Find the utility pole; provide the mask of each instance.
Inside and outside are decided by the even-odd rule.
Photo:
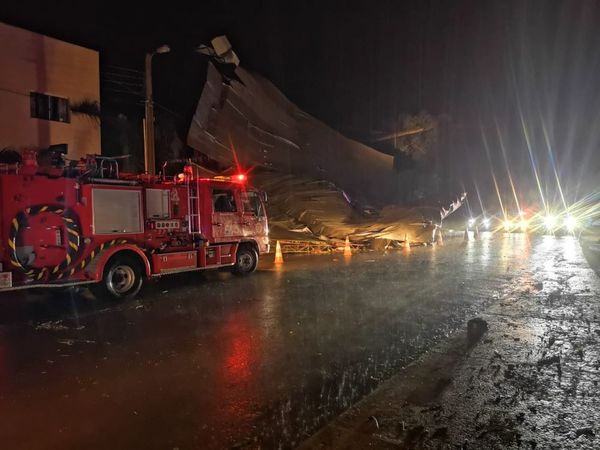
[[[145,108],[144,131],[144,162],[145,172],[151,175],[155,175],[155,166],[156,168],[155,155],[154,112],[152,82],[152,60],[154,55],[168,53],[171,49],[166,45],[162,45],[152,52],[145,55]]]

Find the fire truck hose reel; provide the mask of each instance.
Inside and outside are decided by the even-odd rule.
[[[41,280],[47,273],[49,281],[60,280],[84,269],[103,251],[116,245],[135,244],[127,239],[114,239],[100,244],[76,265],[75,263],[82,249],[79,223],[75,215],[61,207],[49,205],[41,205],[28,208],[24,211],[19,212],[12,220],[8,243],[11,250],[11,263],[26,274],[32,280]],[[28,218],[41,213],[53,213],[61,216],[67,232],[68,243],[66,257],[61,263],[54,266],[35,268],[20,260],[17,253],[17,241],[20,231],[26,227]],[[153,254],[156,250],[152,250],[149,254]]]
[[[136,245],[135,243],[126,239],[115,239],[101,243],[76,265],[75,262],[80,255],[83,246],[81,241],[80,226],[77,216],[71,211],[60,206],[48,205],[37,205],[20,212],[12,219],[8,242],[11,253],[10,258],[13,265],[24,273],[29,279],[37,281],[47,276],[49,281],[57,281],[73,275],[86,267],[102,252],[116,245],[132,244]],[[20,233],[27,225],[28,218],[44,213],[52,213],[61,216],[65,228],[68,241],[65,259],[58,265],[38,268],[30,266],[19,258],[17,250],[17,243]],[[141,249],[152,256],[158,249],[146,250]]]
[[[12,220],[9,234],[8,245],[11,251],[11,263],[26,274],[28,278],[35,280],[41,280],[47,273],[50,280],[59,279],[66,275],[74,273],[74,267],[71,267],[79,254],[81,249],[80,240],[80,227],[78,219],[71,211],[67,210],[60,206],[52,205],[36,205],[19,212]],[[17,250],[17,240],[22,230],[27,226],[28,218],[35,216],[44,213],[58,214],[62,219],[65,227],[67,238],[67,243],[65,260],[54,266],[35,268],[24,262],[19,258]]]

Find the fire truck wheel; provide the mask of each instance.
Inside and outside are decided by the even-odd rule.
[[[243,246],[238,249],[236,256],[236,262],[233,268],[233,272],[234,274],[243,276],[252,273],[256,269],[258,261],[258,257],[257,252],[252,248],[247,246]]]
[[[142,286],[142,270],[139,263],[133,258],[126,255],[118,255],[110,259],[105,268],[103,278],[99,283],[92,285],[91,289],[96,297],[114,299],[126,299],[134,297],[140,290]]]

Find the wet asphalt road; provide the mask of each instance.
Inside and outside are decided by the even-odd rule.
[[[57,298],[20,294],[0,296],[0,442],[12,449],[102,449],[291,448],[414,359],[512,289],[519,289],[514,281],[534,264],[560,264],[561,259],[547,256],[563,252],[569,259],[585,265],[579,244],[570,237],[557,238],[497,235],[466,243],[459,239],[437,248],[421,248],[387,254],[367,253],[345,258],[340,255],[288,257],[281,270],[264,263],[261,270],[249,278],[236,278],[226,273],[188,274],[150,283],[137,300],[115,305],[77,296]]]

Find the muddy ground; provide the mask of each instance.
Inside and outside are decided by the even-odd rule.
[[[594,273],[600,258],[590,253],[586,262],[579,244],[545,238],[532,246],[533,253],[524,248],[522,260],[528,262],[515,268],[507,261],[507,272],[517,270],[517,276],[497,296],[497,300],[478,315],[487,322],[488,331],[469,348],[466,332],[457,333],[448,341],[422,357],[304,443],[300,449],[335,448],[348,449],[600,449],[600,399],[598,387],[600,376],[600,280]]]

